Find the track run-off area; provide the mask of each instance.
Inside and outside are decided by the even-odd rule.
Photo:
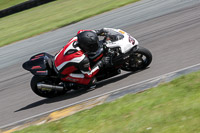
[[[0,48],[0,75],[0,129],[31,117],[50,112],[65,106],[93,97],[128,86],[181,69],[198,64],[200,63],[200,44],[200,0],[142,0],[141,1],[113,10],[65,27],[32,38],[17,42],[7,46]],[[34,94],[29,86],[32,75],[30,73],[22,69],[21,65],[33,55],[40,52],[46,52],[54,54],[67,43],[68,40],[76,34],[79,29],[99,29],[104,27],[119,28],[126,31],[132,35],[139,41],[140,45],[150,50],[153,55],[153,61],[149,68],[143,71],[136,73],[123,72],[118,76],[100,83],[98,85],[97,89],[85,93],[80,92],[51,99],[42,98]]]

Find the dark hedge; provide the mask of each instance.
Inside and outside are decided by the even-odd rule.
[[[8,8],[0,11],[0,18],[3,17],[16,13],[22,11],[38,6],[49,2],[56,1],[54,0],[31,0],[24,2]]]

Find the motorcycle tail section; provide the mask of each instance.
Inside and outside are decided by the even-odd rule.
[[[46,53],[41,53],[36,55],[35,55],[30,58],[30,60],[29,60],[23,64],[23,68],[26,70],[30,71],[33,75],[44,76],[49,75],[50,71],[51,73],[50,68],[54,67],[52,65],[51,57],[52,56]]]

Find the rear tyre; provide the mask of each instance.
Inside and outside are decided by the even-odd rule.
[[[125,62],[125,63],[122,68],[122,70],[129,71],[136,71],[144,69],[148,67],[152,61],[152,56],[151,52],[147,49],[143,47],[139,46],[138,50],[135,52],[134,52],[129,61]]]
[[[37,87],[37,83],[41,82],[44,83],[45,83],[46,78],[44,77],[37,76],[33,76],[30,84],[31,86],[32,91],[39,96],[47,98],[52,98],[63,94],[65,92],[58,92],[54,90],[42,90]]]

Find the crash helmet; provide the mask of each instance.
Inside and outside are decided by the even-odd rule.
[[[78,41],[78,45],[83,51],[88,53],[95,52],[98,50],[99,46],[99,39],[96,33],[92,31],[84,31],[82,32],[77,35]]]

